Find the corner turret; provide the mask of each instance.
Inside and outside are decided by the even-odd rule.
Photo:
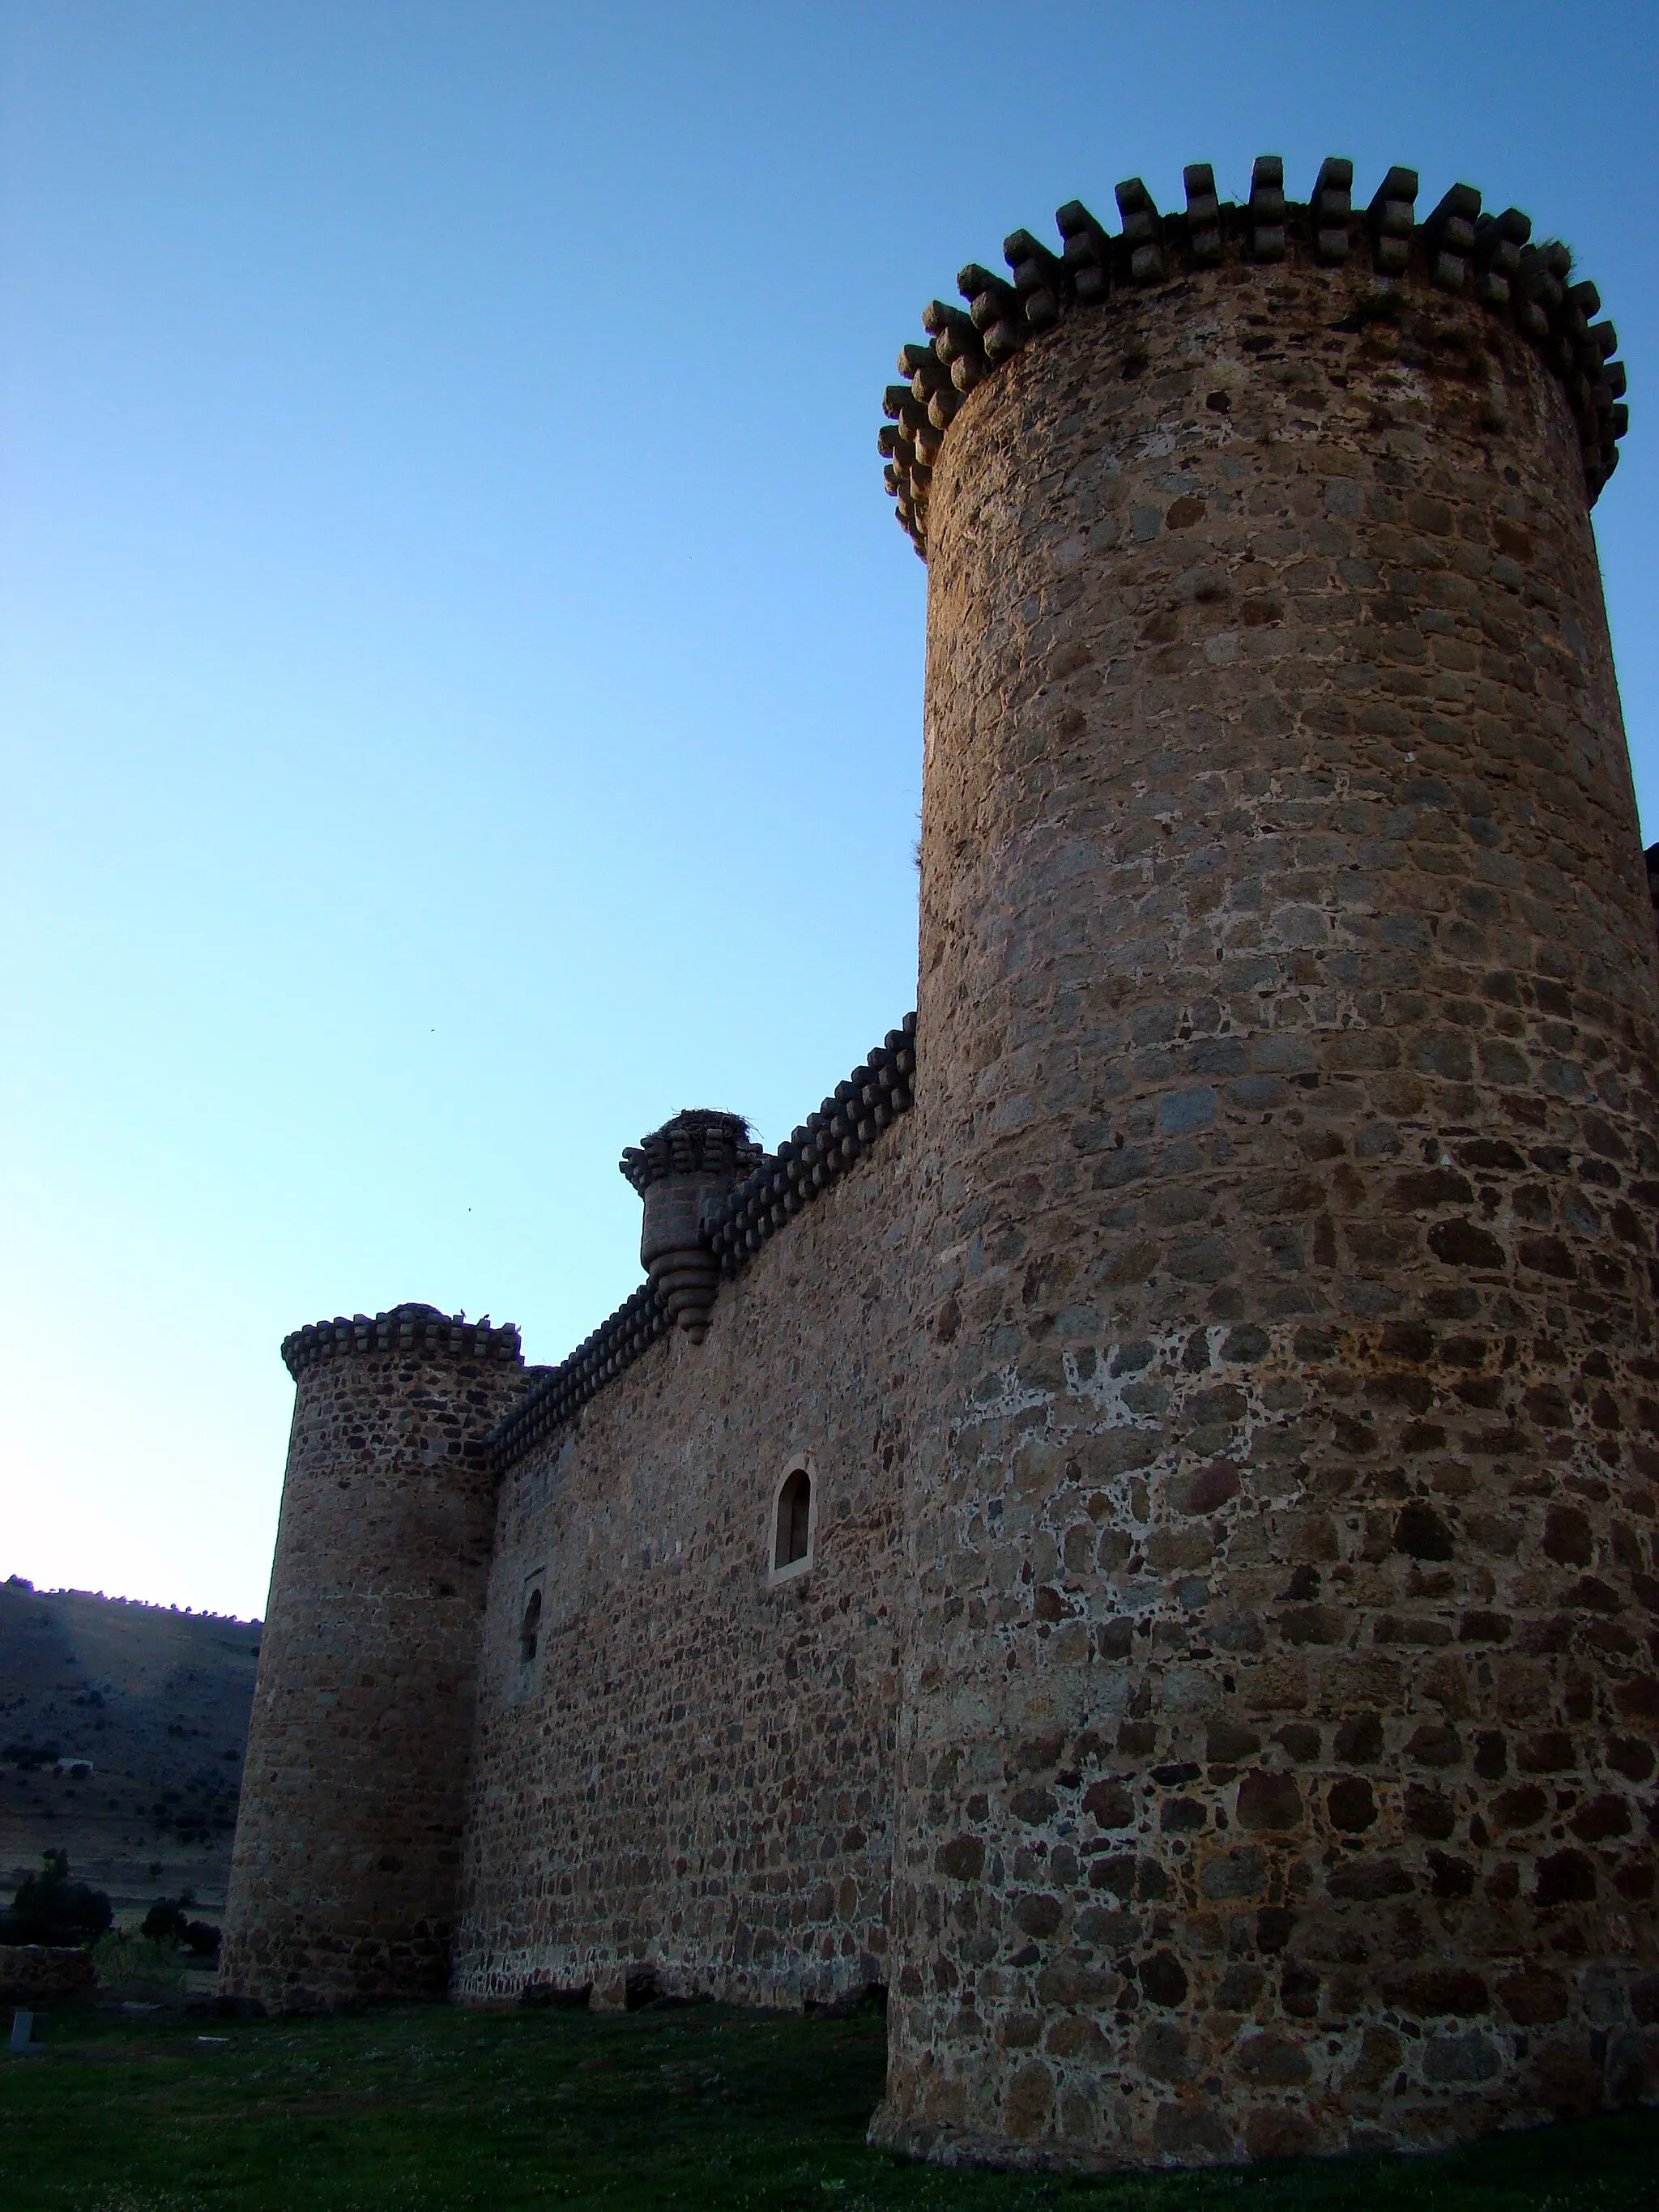
[[[282,2010],[377,1998],[442,1996],[447,1986],[478,1644],[494,1530],[495,1486],[485,1435],[523,1390],[519,1330],[406,1304],[375,1316],[342,1316],[293,1333],[282,1346],[297,1396],[228,1895],[220,1991]]]

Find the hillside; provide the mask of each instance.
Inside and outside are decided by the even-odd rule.
[[[109,1891],[122,1918],[160,1893],[190,1887],[210,1917],[223,1903],[261,1625],[74,1591],[39,1592],[16,1577],[0,1584],[0,1881],[9,1887],[49,1848],[67,1849],[74,1873]],[[57,1758],[91,1761],[92,1772],[79,1777],[53,1771]]]

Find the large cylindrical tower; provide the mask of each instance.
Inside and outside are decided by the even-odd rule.
[[[1277,162],[1261,161],[1249,207],[1218,207],[1207,171],[1188,171],[1189,214],[1164,219],[1139,184],[1120,187],[1121,237],[1069,206],[1064,250],[1010,239],[1011,280],[963,271],[972,314],[935,306],[890,403],[890,483],[930,563],[917,1117],[926,1191],[907,1516],[916,1596],[903,1692],[889,2089],[876,2137],[943,2159],[1196,2162],[1367,2144],[1415,2145],[1652,2092],[1656,2017],[1651,1812],[1659,1369],[1655,1358],[1655,939],[1588,507],[1611,465],[1624,381],[1591,289],[1462,186],[1417,225],[1407,172],[1352,216],[1346,163],[1327,163],[1313,208],[1285,207]]]
[[[228,1895],[220,1991],[282,2009],[384,1997],[442,1996],[446,1989],[481,1630],[496,1496],[483,1438],[524,1389],[518,1331],[405,1305],[295,1332],[283,1346],[297,1395]]]

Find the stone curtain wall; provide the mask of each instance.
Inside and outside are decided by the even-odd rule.
[[[455,1322],[423,1307],[404,1307],[391,1315],[299,1332],[284,1347],[298,1389],[228,1897],[220,1991],[288,2009],[373,1997],[441,1996],[447,1985],[477,1654],[496,1499],[485,1437],[524,1387],[516,1330]]]
[[[1398,286],[1380,285],[1368,249],[1324,270],[1299,247],[1261,267],[1235,231],[1218,266],[1149,265],[1149,288],[1062,322],[972,388],[924,471],[930,576],[918,1093],[908,1141],[952,1170],[918,1189],[928,1352],[915,1364],[905,1517],[917,1592],[903,1676],[889,2094],[877,2136],[939,2157],[1108,2164],[1413,2144],[1652,2091],[1656,2012],[1651,1808],[1659,1380],[1654,1346],[1654,933],[1586,505],[1586,439],[1554,368],[1474,301],[1437,295],[1407,210]]]
[[[907,1346],[906,1273],[911,1211],[903,1123],[721,1286],[702,1345],[675,1331],[656,1339],[560,1428],[532,1443],[504,1479],[489,1599],[463,1905],[452,1990],[468,2001],[514,1994],[528,1984],[595,1988],[596,2002],[619,2002],[626,1974],[653,1972],[662,1989],[762,2002],[827,2000],[888,1979],[886,1919],[896,1680],[896,1574],[903,1446],[897,1376]],[[769,1588],[773,1498],[793,1452],[810,1455],[817,1492],[816,1562],[805,1576]],[[543,1590],[535,1659],[525,1662],[521,1627],[530,1589]]]

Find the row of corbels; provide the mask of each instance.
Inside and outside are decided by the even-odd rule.
[[[1113,236],[1079,200],[1058,210],[1059,252],[1021,228],[1004,240],[1008,279],[971,262],[957,276],[966,311],[936,299],[922,313],[926,341],[902,346],[896,362],[904,382],[887,387],[878,444],[899,520],[924,559],[932,471],[948,427],[967,395],[1014,354],[1072,311],[1161,284],[1188,267],[1212,268],[1230,258],[1272,268],[1297,251],[1319,266],[1339,267],[1363,251],[1382,289],[1417,273],[1445,295],[1473,298],[1492,314],[1508,316],[1564,383],[1578,425],[1591,503],[1617,465],[1616,441],[1628,429],[1625,370],[1594,284],[1571,282],[1571,252],[1559,243],[1531,244],[1531,220],[1516,209],[1484,214],[1477,189],[1455,184],[1420,225],[1416,220],[1417,172],[1391,167],[1366,209],[1353,209],[1352,161],[1327,157],[1306,205],[1285,200],[1282,157],[1262,155],[1253,166],[1249,200],[1243,206],[1218,200],[1211,164],[1190,164],[1183,173],[1186,212],[1161,214],[1142,179],[1131,178],[1115,188],[1122,230]]]
[[[723,1274],[734,1276],[771,1236],[846,1171],[914,1102],[916,1016],[913,1011],[771,1155],[763,1155],[702,1224],[702,1238],[720,1258]],[[545,1373],[490,1434],[492,1463],[503,1473],[542,1439],[560,1427],[672,1327],[667,1306],[647,1279],[561,1364]]]
[[[497,1360],[518,1360],[521,1355],[520,1334],[515,1322],[492,1327],[489,1316],[471,1322],[461,1314],[448,1316],[425,1305],[406,1304],[370,1316],[361,1313],[307,1325],[285,1337],[282,1346],[283,1360],[296,1382],[304,1370],[331,1358],[372,1352],[395,1352]]]
[[[723,1273],[731,1277],[748,1264],[764,1242],[833,1184],[914,1102],[916,1016],[913,1011],[868,1056],[770,1156],[764,1156],[703,1224],[703,1237],[720,1261]]]
[[[668,1310],[651,1281],[645,1281],[561,1364],[542,1376],[521,1401],[494,1427],[489,1438],[493,1466],[504,1472],[538,1442],[573,1418],[591,1398],[641,1356],[672,1325]]]

